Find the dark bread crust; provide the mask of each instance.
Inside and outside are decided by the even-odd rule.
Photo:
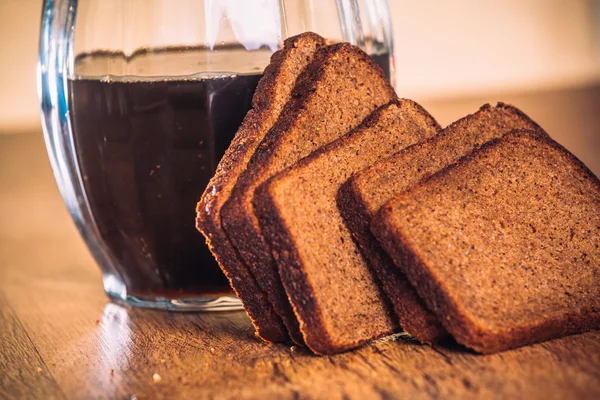
[[[440,186],[446,188],[449,181],[458,179],[480,160],[486,162],[500,154],[501,149],[517,146],[528,141],[552,150],[566,158],[566,164],[554,165],[555,169],[563,168],[568,164],[577,172],[578,180],[583,184],[589,183],[598,199],[600,199],[600,181],[583,163],[563,147],[554,141],[543,130],[515,130],[500,138],[483,145],[481,149],[465,157],[419,184],[404,194],[389,201],[377,212],[372,222],[372,231],[395,262],[404,272],[421,297],[458,342],[481,353],[493,353],[554,338],[600,328],[600,294],[596,277],[599,269],[597,256],[587,267],[579,265],[588,272],[597,283],[578,283],[579,292],[568,294],[582,299],[578,306],[549,313],[543,311],[519,324],[502,328],[485,325],[472,316],[473,304],[466,303],[457,298],[450,285],[426,260],[425,249],[412,246],[404,224],[396,219],[405,204],[409,203],[415,195],[428,188]],[[498,309],[490,302],[490,314],[500,314],[500,318],[509,318],[511,313],[519,313],[518,309]],[[596,215],[577,216],[581,218],[598,218],[600,201],[595,200]],[[565,289],[561,283],[553,282],[553,289],[557,295]],[[482,271],[481,279],[486,279],[486,271]],[[525,287],[534,283],[525,281]],[[463,289],[469,291],[469,286],[465,285]],[[527,179],[524,177],[515,177],[515,179]],[[547,301],[542,297],[541,302]]]
[[[295,341],[299,341],[300,332],[298,322],[289,302],[270,251],[262,235],[258,221],[254,213],[252,202],[255,188],[271,176],[297,161],[322,145],[332,141],[357,125],[376,108],[397,97],[381,70],[368,55],[358,48],[347,43],[341,43],[319,49],[313,61],[297,80],[291,99],[285,106],[278,121],[267,134],[252,157],[247,168],[238,180],[229,199],[222,207],[222,224],[231,241],[283,321]],[[342,104],[330,96],[331,85],[336,85],[348,95]],[[330,115],[329,118],[340,117],[342,129],[325,119],[324,110],[338,110],[340,115]],[[371,93],[363,95],[360,90]],[[353,84],[352,80],[363,80]]]
[[[230,282],[232,287],[242,302],[259,335],[262,339],[274,342],[288,341],[289,337],[281,319],[276,313],[263,292],[231,243],[221,225],[221,207],[229,197],[234,186],[260,142],[276,120],[284,106],[291,96],[294,82],[307,63],[311,60],[318,48],[325,46],[325,40],[311,31],[285,40],[283,48],[272,55],[270,63],[266,68],[252,99],[253,108],[248,112],[202,196],[197,206],[196,228],[205,235],[209,247]]]
[[[352,190],[353,179],[351,179],[339,189],[337,200],[338,206],[362,254],[376,274],[392,305],[402,328],[420,342],[430,344],[447,335],[446,331],[436,318],[434,314],[429,311],[423,301],[416,293],[404,274],[394,263],[370,231],[369,224],[362,224],[358,222],[372,216],[371,211],[366,208],[365,202],[360,199],[361,192]],[[349,210],[352,210],[352,217],[349,217]]]
[[[376,277],[358,251],[335,205],[338,188],[353,173],[403,148],[437,134],[440,125],[421,107],[411,100],[396,100],[376,110],[358,127],[339,139],[318,149],[292,166],[271,178],[256,189],[253,203],[263,234],[269,243],[287,294],[300,323],[300,327],[308,347],[317,354],[330,354],[356,347],[370,340],[393,332],[398,327],[394,316],[390,316],[391,308]],[[330,281],[347,280],[348,284],[341,289]],[[302,193],[301,199],[295,193]]]
[[[272,256],[278,265],[286,265],[286,267],[278,270],[281,280],[284,285],[294,313],[299,319],[299,330],[303,331],[305,325],[318,327],[319,331],[314,338],[305,338],[305,344],[314,352],[318,354],[328,354],[320,349],[329,349],[332,341],[327,331],[322,329],[324,319],[315,298],[311,296],[312,290],[308,279],[299,262],[301,258],[294,244],[294,240],[291,236],[279,234],[282,232],[290,232],[279,209],[274,197],[267,192],[268,186],[261,185],[256,193],[260,200],[260,216],[262,232],[270,241],[272,248]],[[295,304],[302,304],[302,308],[297,308]]]
[[[499,102],[495,107],[485,104],[476,112],[454,122],[435,137],[401,151],[367,169],[356,174],[342,186],[338,195],[338,205],[362,252],[379,276],[387,295],[391,300],[402,327],[419,341],[426,343],[434,342],[447,334],[446,330],[424,304],[401,271],[397,268],[370,231],[370,221],[375,213],[385,201],[409,188],[419,181],[429,176],[464,155],[475,150],[489,140],[507,133],[516,127],[542,129],[526,115],[515,107]],[[407,165],[415,170],[408,170]]]

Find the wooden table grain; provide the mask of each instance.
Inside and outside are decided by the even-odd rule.
[[[100,272],[71,222],[54,183],[40,132],[0,136],[0,398],[54,399],[163,399],[326,398],[330,399],[411,398],[538,398],[551,399],[600,398],[600,332],[591,332],[488,356],[474,354],[449,341],[433,347],[418,344],[405,335],[399,334],[339,355],[327,357],[314,356],[302,348],[284,344],[266,344],[256,338],[244,312],[197,313],[173,313],[126,308],[110,303],[102,290]],[[540,123],[551,135],[581,158],[596,174],[600,174],[600,86],[541,93],[496,95],[485,98],[422,102],[444,125],[478,108],[483,102],[500,99],[517,105]]]

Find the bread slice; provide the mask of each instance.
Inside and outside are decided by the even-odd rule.
[[[340,186],[354,173],[408,146],[433,136],[440,130],[439,125],[422,107],[410,100],[392,101],[376,111],[357,128],[341,138],[321,148],[260,186],[255,192],[254,205],[263,232],[273,251],[284,286],[298,319],[307,346],[317,354],[331,354],[355,347],[365,342],[392,332],[398,327],[397,321],[375,277],[360,254],[336,206],[336,195]]]
[[[356,126],[375,109],[395,98],[395,93],[381,70],[368,55],[358,48],[347,43],[340,43],[320,49],[306,71],[299,77],[290,101],[285,106],[280,118],[265,137],[250,161],[246,170],[239,178],[229,199],[222,207],[222,221],[223,227],[244,261],[284,322],[293,339],[298,342],[299,331],[298,323],[289,303],[267,245],[263,237],[251,202],[256,187],[274,175],[320,147],[340,137]]]
[[[495,108],[485,104],[478,112],[461,119],[452,124],[434,138],[411,147],[356,174],[343,185],[338,195],[338,205],[362,252],[376,272],[391,302],[403,328],[419,341],[427,343],[435,341],[446,334],[445,330],[434,316],[426,307],[398,268],[393,263],[370,232],[370,222],[375,212],[388,200],[404,191],[423,179],[453,163],[488,141],[500,137],[514,129],[539,129],[538,125],[516,108],[499,102]]]
[[[402,269],[425,302],[459,343],[482,353],[491,353],[600,327],[600,181],[574,156],[542,132],[517,131],[494,141],[428,180],[385,204],[374,217],[372,230],[396,263]]]
[[[317,50],[325,45],[325,39],[313,33],[305,33],[286,40],[282,49],[272,55],[270,64],[266,68],[253,97],[253,108],[249,111],[217,168],[215,175],[210,181],[197,206],[196,227],[204,234],[209,248],[229,280],[232,287],[242,302],[260,337],[266,340],[276,342],[289,340],[287,332],[281,320],[250,272],[242,261],[227,237],[221,225],[221,208],[230,195],[235,184],[260,142],[276,121],[286,103],[290,100],[293,87],[299,75],[313,59]]]

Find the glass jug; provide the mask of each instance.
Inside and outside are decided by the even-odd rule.
[[[307,31],[313,31],[333,42],[348,41],[361,47],[373,57],[392,80],[394,75],[391,26],[387,0],[45,0],[43,7],[38,73],[38,80],[45,140],[57,184],[74,222],[102,271],[105,291],[113,301],[135,306],[177,310],[229,310],[242,308],[194,224],[195,206],[241,121],[250,107],[253,93],[271,54],[278,49],[286,38]]]

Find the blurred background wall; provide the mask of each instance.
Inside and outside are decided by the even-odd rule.
[[[600,81],[600,0],[456,0],[450,1],[428,0],[388,0],[393,16],[397,75],[397,87],[399,95],[419,100],[471,96],[483,93],[498,93],[578,86]],[[30,131],[40,126],[36,88],[36,64],[40,17],[42,0],[0,0],[0,46],[2,57],[0,64],[0,133]]]

